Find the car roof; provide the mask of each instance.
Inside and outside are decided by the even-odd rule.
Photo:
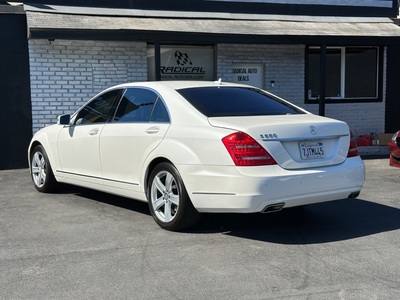
[[[186,88],[207,87],[225,86],[240,87],[251,87],[247,85],[226,82],[218,81],[150,81],[146,82],[133,82],[117,85],[112,88],[119,87],[127,88],[130,87],[139,87],[137,86],[152,88],[157,89],[162,88],[169,88],[175,90]]]

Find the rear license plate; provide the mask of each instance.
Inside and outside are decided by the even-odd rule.
[[[323,142],[301,142],[300,144],[299,142],[301,158],[304,160],[315,159],[319,159],[324,158],[325,154]]]

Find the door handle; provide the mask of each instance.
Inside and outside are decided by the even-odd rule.
[[[89,135],[93,136],[98,134],[99,130],[98,128],[94,128],[96,129],[92,129],[89,133]]]
[[[153,126],[155,127],[151,127],[145,130],[146,133],[149,134],[155,134],[159,132],[160,128],[157,126]]]

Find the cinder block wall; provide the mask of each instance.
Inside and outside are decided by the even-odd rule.
[[[147,43],[127,42],[92,41],[47,40],[29,40],[30,68],[33,133],[44,126],[55,122],[58,115],[72,112],[96,94],[104,89],[113,85],[133,81],[142,81],[147,80]]]
[[[232,64],[239,63],[245,63],[264,64],[265,89],[298,105],[313,113],[318,114],[319,109],[318,104],[305,104],[304,94],[305,82],[305,45],[253,45],[231,44],[219,44],[217,48],[217,77],[221,78],[225,81],[231,81],[233,77],[232,68]],[[378,133],[384,132],[385,119],[385,102],[377,102],[375,103],[362,103],[326,104],[326,116],[341,120],[347,122],[355,134],[364,134],[373,132]],[[386,76],[384,75],[383,97],[385,100],[386,80]],[[274,87],[271,87],[271,80],[275,81]],[[386,67],[386,58],[384,65]]]

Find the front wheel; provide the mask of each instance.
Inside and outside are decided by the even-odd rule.
[[[44,149],[41,145],[37,145],[33,150],[31,154],[30,161],[30,166],[31,176],[35,187],[38,191],[46,193],[53,191],[57,188],[58,184],[55,178],[48,158],[46,153]]]
[[[152,172],[149,179],[148,192],[147,194],[151,213],[158,225],[164,229],[175,231],[181,230],[190,227],[199,221],[200,215],[194,207],[188,195],[181,177],[175,166],[169,163],[159,163]]]

